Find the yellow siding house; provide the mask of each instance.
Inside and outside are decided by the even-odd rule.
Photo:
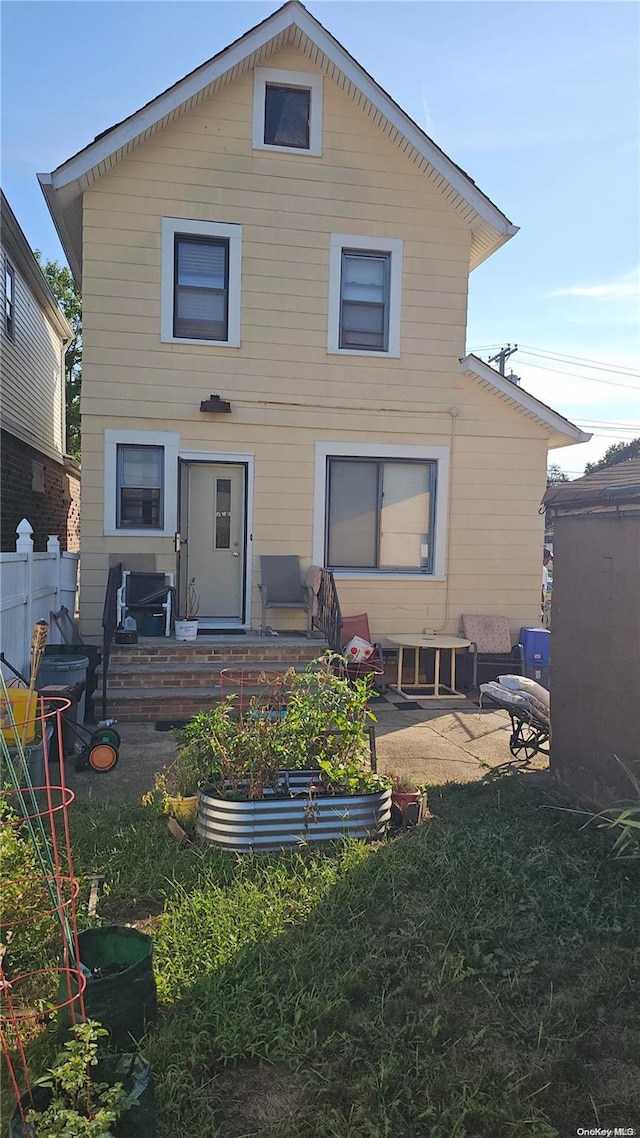
[[[537,510],[545,485],[548,448],[584,441],[581,430],[465,351],[468,273],[516,233],[516,227],[416,125],[300,3],[293,1],[39,181],[84,297],[82,552],[82,616],[84,632],[98,633],[108,567],[115,562],[176,572],[176,545],[181,545],[181,588],[194,575],[201,598],[200,628],[257,628],[260,554],[290,553],[333,570],[344,614],[367,611],[376,636],[428,629],[456,632],[462,612],[506,614],[514,630],[538,619],[543,521]],[[301,614],[279,616],[279,628],[296,627]]]

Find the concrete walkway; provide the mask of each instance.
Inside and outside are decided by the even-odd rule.
[[[465,699],[453,708],[451,704],[413,710],[399,710],[386,700],[375,704],[378,766],[379,772],[395,772],[414,781],[418,785],[443,783],[449,781],[464,782],[482,778],[487,772],[511,761],[508,745],[510,723],[506,713],[499,710],[483,710]],[[100,800],[123,798],[136,799],[153,786],[154,774],[174,758],[177,749],[172,732],[157,732],[152,724],[122,724],[117,726],[122,738],[119,764],[112,772],[102,775],[87,771],[78,773],[68,763],[67,780],[80,798],[93,797]],[[536,769],[545,769],[548,760],[541,757],[531,765]]]

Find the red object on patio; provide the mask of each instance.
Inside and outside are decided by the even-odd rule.
[[[343,649],[353,637],[357,636],[373,645],[374,653],[367,661],[359,662],[349,661],[345,665],[349,680],[354,681],[365,676],[379,677],[384,675],[384,666],[381,646],[372,642],[367,613],[343,617],[340,635],[341,648]]]

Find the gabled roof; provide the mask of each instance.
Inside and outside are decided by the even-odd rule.
[[[24,279],[63,341],[72,340],[73,331],[60,307],[54,294],[38,263],[23,231],[3,191],[0,190],[0,231],[2,235],[2,243]]]
[[[623,461],[614,465],[565,483],[559,483],[548,488],[542,501],[545,506],[566,510],[570,510],[577,507],[606,506],[612,507],[634,503],[640,506],[640,457]]]
[[[460,361],[462,372],[480,385],[547,429],[550,433],[549,448],[556,448],[589,441],[592,435],[583,431],[563,416],[495,370],[475,355],[470,354]]]
[[[287,44],[293,44],[345,92],[441,192],[472,230],[470,268],[476,267],[519,230],[477,186],[414,122],[298,0],[289,0],[283,7],[129,117],[97,136],[94,141],[51,173],[37,175],[74,275],[80,280],[82,251],[82,193],[129,153],[198,104],[247,71],[261,64]]]

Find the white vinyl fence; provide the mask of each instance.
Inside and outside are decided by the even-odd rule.
[[[49,537],[46,552],[33,552],[32,526],[24,518],[17,528],[16,553],[0,553],[0,650],[17,670],[28,677],[30,662],[30,649],[33,627],[38,620],[45,620],[50,626],[48,644],[62,643],[63,637],[50,615],[65,606],[73,618],[77,586],[79,554],[61,552],[58,538],[53,535]],[[12,678],[11,671],[2,664],[2,670],[7,680]]]

